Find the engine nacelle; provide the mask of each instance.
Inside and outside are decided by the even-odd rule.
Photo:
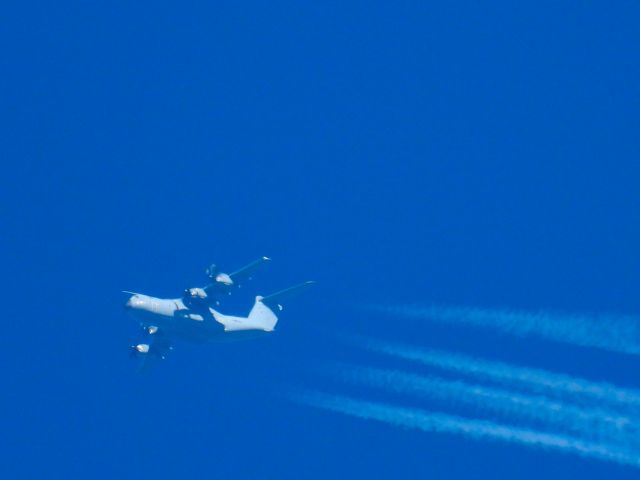
[[[150,344],[138,344],[136,345],[132,345],[131,348],[131,352],[132,356],[144,355],[149,353],[150,348]]]
[[[205,290],[201,288],[190,288],[185,290],[183,297],[183,302],[189,307],[200,305],[206,305],[208,296]]]
[[[205,299],[207,298],[207,294],[205,290],[201,288],[190,288],[185,291],[185,292],[189,297],[194,298],[201,299]]]
[[[229,275],[225,273],[220,273],[215,277],[215,281],[222,284],[226,286],[230,286],[233,285],[233,281]]]

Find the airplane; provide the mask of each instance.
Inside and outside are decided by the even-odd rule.
[[[177,339],[200,343],[219,340],[233,340],[259,336],[273,331],[278,320],[275,312],[282,310],[282,300],[300,292],[316,282],[308,281],[267,296],[256,296],[254,304],[248,315],[243,317],[222,314],[217,309],[222,295],[228,295],[245,281],[250,279],[250,275],[256,268],[270,259],[264,256],[231,274],[221,273],[214,264],[205,271],[212,282],[207,287],[186,289],[181,298],[164,299],[129,291],[123,291],[130,295],[125,305],[127,312],[139,322],[148,338],[146,342],[131,346],[132,356],[143,359],[144,363],[139,368],[144,369],[150,360],[164,359],[169,351],[173,349],[172,342]]]

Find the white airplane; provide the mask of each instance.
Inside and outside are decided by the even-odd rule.
[[[275,311],[282,311],[281,301],[285,298],[298,293],[315,282],[310,281],[291,287],[268,296],[257,296],[254,305],[247,317],[224,315],[212,307],[220,304],[219,295],[229,294],[244,281],[250,279],[250,274],[255,268],[269,260],[266,256],[231,274],[220,273],[213,264],[207,270],[207,274],[213,283],[203,288],[186,289],[182,298],[164,299],[127,291],[123,292],[131,295],[125,305],[126,311],[136,319],[144,330],[149,340],[131,347],[132,355],[144,359],[143,369],[150,359],[164,359],[168,351],[172,350],[172,340],[178,339],[202,343],[209,341],[239,339],[258,336],[273,331],[278,320]]]

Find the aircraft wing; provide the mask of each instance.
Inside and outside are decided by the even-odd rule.
[[[267,257],[262,257],[254,261],[234,272],[228,275],[236,286],[240,285],[251,278],[251,275],[259,266],[271,260]]]
[[[230,294],[234,290],[241,286],[245,282],[251,279],[252,274],[259,266],[271,260],[267,257],[262,257],[256,260],[234,272],[230,274],[220,273],[211,276],[212,282],[202,289],[188,289],[185,293],[184,301],[188,305],[192,305],[198,301],[204,304],[209,304],[213,302],[219,302],[220,297]]]

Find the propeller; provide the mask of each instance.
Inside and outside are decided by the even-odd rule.
[[[218,273],[218,268],[215,264],[211,264],[206,270],[205,272],[207,276],[211,279],[214,279]]]

